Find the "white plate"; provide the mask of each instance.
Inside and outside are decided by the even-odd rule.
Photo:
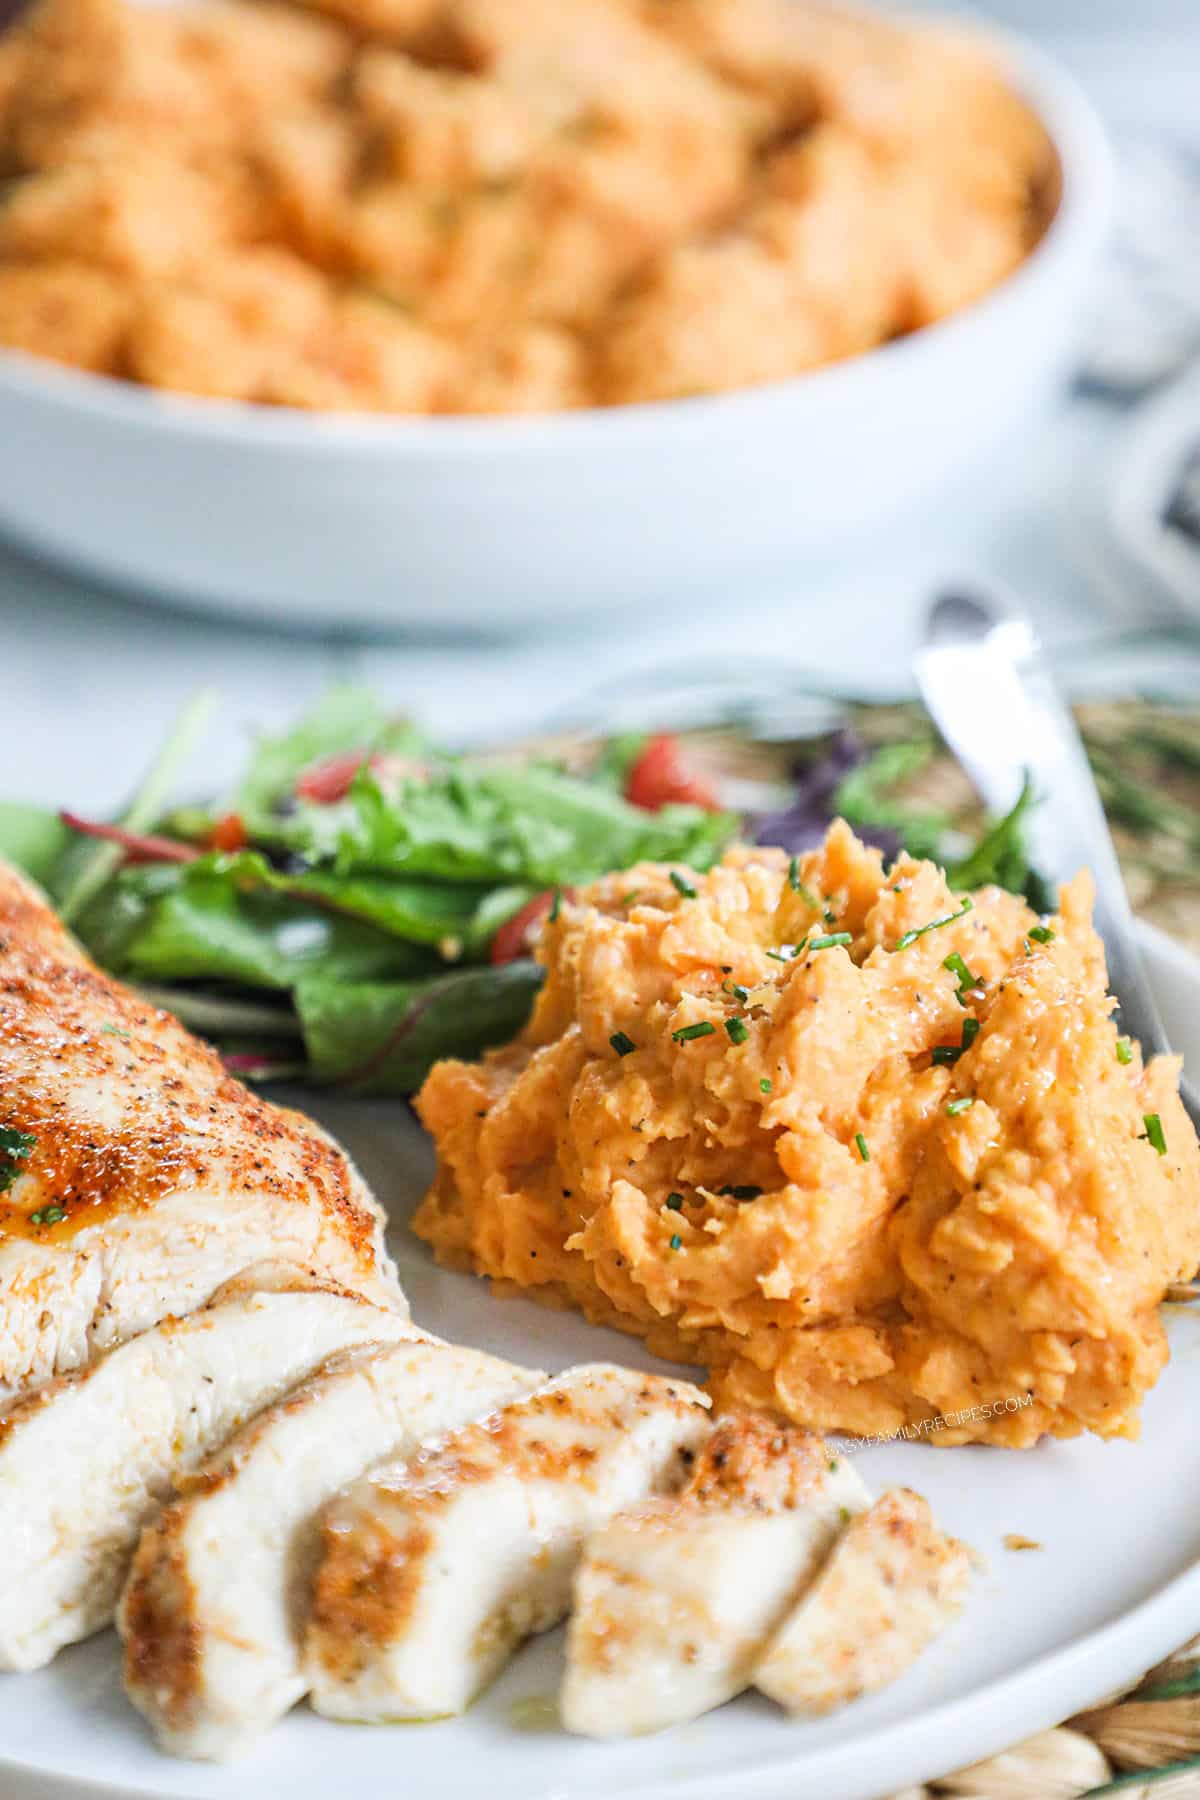
[[[554,1727],[519,1729],[520,1701],[552,1697],[562,1665],[560,1632],[528,1646],[493,1690],[461,1721],[391,1728],[341,1728],[300,1710],[233,1770],[173,1762],[159,1755],[120,1691],[116,1645],[111,1633],[64,1655],[45,1673],[0,1678],[0,1794],[6,1800],[134,1799],[238,1800],[245,1794],[315,1800],[348,1793],[365,1800],[605,1800],[867,1800],[1001,1749],[1134,1678],[1200,1627],[1200,1442],[1194,1400],[1200,1342],[1200,1313],[1173,1309],[1173,1362],[1147,1403],[1142,1441],[1107,1445],[1091,1439],[1015,1452],[973,1447],[938,1451],[914,1443],[859,1452],[868,1485],[902,1481],[928,1494],[942,1522],[982,1550],[989,1562],[964,1616],[908,1677],[889,1691],[819,1723],[791,1724],[763,1701],[745,1697],[697,1723],[653,1738],[605,1747],[569,1737]],[[442,1334],[547,1366],[607,1356],[652,1366],[632,1341],[523,1302],[492,1300],[481,1283],[439,1270],[406,1233],[397,1239],[403,1275],[418,1320]],[[323,1108],[399,1218],[411,1208],[428,1170],[428,1147],[402,1108],[362,1101]],[[1154,931],[1146,931],[1147,958],[1168,1026],[1196,1069],[1200,1067],[1200,964]],[[1041,1551],[1006,1552],[1003,1535],[1020,1533],[1042,1544]]]

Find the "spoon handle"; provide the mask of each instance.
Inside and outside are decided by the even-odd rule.
[[[1106,951],[1111,989],[1118,997],[1122,1029],[1138,1039],[1149,1054],[1169,1049],[1156,1002],[1143,969],[1132,912],[1109,828],[1074,719],[1057,690],[1029,620],[974,593],[955,591],[940,597],[931,608],[923,644],[915,659],[915,672],[928,712],[990,810],[1000,814],[1015,802],[1027,773],[1033,782],[1036,803],[1029,816],[1029,841],[1035,866],[1056,884],[1086,866],[1092,873],[1096,890],[1094,920]]]

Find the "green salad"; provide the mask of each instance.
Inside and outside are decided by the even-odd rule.
[[[283,737],[260,739],[236,788],[210,807],[172,807],[174,776],[209,719],[205,698],[189,708],[134,801],[116,823],[10,805],[0,805],[0,850],[39,881],[95,960],[219,1043],[231,1069],[254,1079],[307,1077],[364,1092],[410,1094],[439,1056],[472,1054],[509,1038],[524,1024],[542,975],[527,951],[528,932],[562,889],[647,858],[704,869],[719,855],[739,824],[732,815],[660,794],[654,809],[631,802],[647,740],[632,736],[610,743],[582,775],[552,761],[454,756],[432,745],[410,722],[393,720],[369,692],[335,690]]]
[[[1006,817],[990,820],[919,706],[831,701],[824,727],[799,736],[764,735],[741,718],[680,734],[568,735],[504,755],[451,755],[363,690],[338,689],[283,737],[259,739],[235,788],[205,807],[179,807],[175,792],[181,766],[211,722],[211,698],[190,706],[131,804],[115,822],[0,803],[0,852],[34,875],[96,960],[218,1044],[231,1070],[252,1080],[305,1078],[362,1093],[411,1094],[439,1056],[472,1056],[513,1036],[524,1025],[542,976],[530,948],[544,917],[572,887],[646,859],[705,870],[735,836],[802,854],[838,815],[891,858],[904,850],[939,861],[959,890],[994,882],[1025,894],[1040,912],[1053,907],[1053,892],[1029,862],[1024,825],[1037,797],[1027,785]],[[1136,905],[1180,937],[1200,944],[1200,720],[1192,711],[1132,700],[1085,705],[1078,716]]]

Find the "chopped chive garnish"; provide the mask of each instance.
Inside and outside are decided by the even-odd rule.
[[[819,909],[820,902],[812,892],[799,878],[799,858],[794,855],[790,858],[788,872],[788,881],[790,888],[801,896],[813,909]]]
[[[637,1047],[634,1041],[623,1031],[617,1031],[610,1038],[610,1045],[619,1056],[623,1057],[633,1052]]]
[[[11,1127],[0,1127],[0,1192],[6,1191],[23,1171],[24,1165],[37,1143],[36,1136]]]
[[[562,893],[561,888],[556,888],[548,915],[548,923],[556,923],[561,913]]]
[[[895,952],[905,949],[929,932],[939,929],[956,921],[973,910],[973,901],[967,895],[958,910],[931,921],[921,927],[913,929],[903,934],[893,947]]]
[[[932,1049],[931,1058],[934,1065],[949,1066],[957,1062],[964,1052],[969,1049],[979,1033],[980,1025],[978,1019],[971,1017],[963,1020],[961,1043],[956,1046],[939,1045]]]
[[[110,1035],[118,1038],[126,1042],[130,1042],[130,1032],[112,1024],[106,1024],[100,1027],[100,1035]]]
[[[1133,1051],[1131,1039],[1127,1036],[1120,1036],[1116,1042],[1116,1056],[1119,1063],[1126,1066],[1132,1062]]]
[[[763,1077],[759,1081],[760,1091],[765,1095],[769,1095],[772,1091],[772,1079]]]
[[[680,1234],[673,1234],[669,1241],[669,1248],[673,1251],[678,1251],[682,1246],[682,1240]]]
[[[827,1462],[827,1468],[829,1473],[835,1473],[839,1466],[839,1460],[836,1458],[830,1458]]]
[[[672,1040],[678,1043],[684,1043],[715,1034],[716,1030],[715,1025],[707,1021],[703,1021],[679,1028],[672,1032]]]
[[[852,934],[848,932],[839,932],[813,938],[809,941],[808,949],[813,952],[819,951],[834,947],[840,947],[848,945],[853,941]]]
[[[745,1021],[738,1017],[731,1017],[725,1021],[725,1029],[733,1045],[740,1045],[746,1042],[750,1034]]]
[[[953,952],[943,960],[943,967],[956,976],[958,984],[957,995],[960,1004],[965,1006],[967,1002],[966,996],[975,988],[982,985],[958,952]]]
[[[975,1102],[974,1096],[962,1096],[947,1103],[945,1111],[948,1116],[957,1117],[971,1109]]]
[[[40,1226],[43,1222],[43,1215],[41,1211],[37,1211],[30,1215],[30,1223],[35,1226]]]
[[[667,1196],[666,1205],[669,1210],[676,1211],[681,1211],[684,1204],[684,1199],[682,1194],[678,1192],[672,1192]]]
[[[850,1523],[852,1515],[850,1510],[847,1506],[843,1505],[839,1507],[839,1517],[842,1524],[847,1525]]]
[[[1039,925],[1029,929],[1028,937],[1034,941],[1043,944],[1047,944],[1054,940],[1056,934],[1052,928],[1044,925]]]
[[[1163,1128],[1160,1117],[1157,1113],[1143,1114],[1143,1120],[1145,1127],[1144,1137],[1160,1156],[1165,1155],[1167,1147]]]
[[[742,985],[726,980],[722,982],[722,990],[743,1005],[747,1004],[749,1000],[749,991]]]
[[[869,1148],[867,1142],[862,1132],[856,1133],[854,1141],[858,1151],[860,1158],[863,1163],[867,1163],[871,1160]]]
[[[66,1215],[65,1210],[58,1206],[54,1206],[44,1211],[42,1218],[43,1222],[48,1225],[52,1225],[62,1221]]]
[[[625,906],[631,905],[639,896],[640,890],[631,890],[621,896],[620,903]]]
[[[765,953],[774,960],[785,963],[795,959],[800,956],[809,945],[807,937],[798,944],[781,946],[780,951],[769,950]]]
[[[697,889],[680,874],[676,870],[671,870],[668,878],[682,897],[693,898],[697,897]]]
[[[769,950],[765,952],[767,956],[774,960],[784,963],[792,959],[775,950]]]

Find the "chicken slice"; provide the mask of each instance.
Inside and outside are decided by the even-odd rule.
[[[202,1306],[235,1271],[266,1257],[288,1260],[379,1303],[403,1310],[401,1291],[383,1243],[383,1215],[346,1156],[314,1123],[253,1095],[227,1074],[218,1057],[165,1012],[153,1008],[91,964],[32,884],[0,861],[0,1123],[7,1146],[0,1159],[0,1405],[166,1317]]]
[[[61,1648],[108,1624],[140,1532],[169,1493],[171,1486],[259,1409],[277,1400],[335,1350],[374,1341],[389,1343],[416,1334],[400,1316],[338,1289],[237,1293],[185,1318],[167,1320],[97,1359],[86,1369],[48,1384],[0,1415],[0,1670],[42,1667]]]
[[[493,1678],[523,1639],[560,1621],[568,1607],[572,1576],[586,1535],[622,1506],[648,1493],[673,1491],[708,1431],[707,1398],[685,1382],[665,1380],[606,1365],[584,1365],[403,1463],[393,1463],[364,1477],[330,1508],[304,1659],[315,1708],[329,1717],[370,1722],[457,1714]]]
[[[384,1455],[411,1455],[426,1438],[455,1429],[530,1390],[546,1378],[473,1350],[428,1341],[352,1350],[334,1356],[306,1382],[259,1415],[224,1448],[183,1481],[180,1496],[144,1531],[119,1608],[118,1625],[125,1643],[125,1683],[129,1697],[154,1726],[163,1748],[179,1756],[222,1758],[237,1755],[302,1697],[307,1686],[300,1664],[301,1642],[320,1545],[320,1508],[331,1495]]]
[[[829,1553],[849,1518],[870,1506],[869,1494],[847,1459],[833,1455],[820,1438],[757,1414],[736,1414],[719,1420],[679,1497],[653,1500],[619,1513],[589,1539],[576,1580],[560,1708],[567,1729],[598,1738],[656,1731],[698,1716],[750,1686],[762,1649]]]
[[[754,1685],[793,1714],[822,1714],[896,1680],[955,1615],[964,1600],[970,1576],[970,1554],[966,1546],[938,1530],[926,1500],[909,1489],[891,1489],[846,1529],[823,1570],[777,1633],[754,1673]]]

